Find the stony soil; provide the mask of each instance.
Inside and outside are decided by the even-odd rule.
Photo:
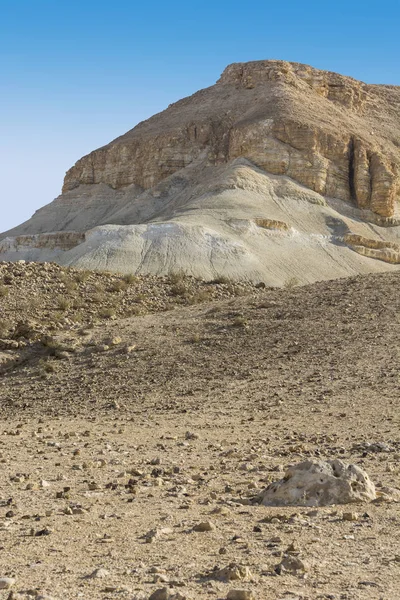
[[[0,262],[0,337],[4,341],[0,345],[0,349],[13,349],[25,347],[27,342],[37,341],[48,335],[64,331],[75,332],[84,327],[90,327],[104,320],[170,310],[180,306],[191,305],[217,299],[224,299],[256,292],[258,288],[251,284],[243,282],[232,282],[226,278],[220,278],[214,281],[205,281],[186,276],[179,272],[166,277],[123,275],[63,267],[53,263],[39,263],[20,261],[16,263]],[[13,344],[7,344],[4,340],[15,340]]]
[[[56,331],[53,351],[41,356],[34,340],[15,350],[21,361],[4,363],[0,384],[2,419],[0,430],[0,577],[14,577],[13,598],[33,597],[147,600],[156,589],[167,588],[159,597],[226,599],[231,590],[247,590],[262,600],[398,600],[400,593],[400,504],[389,488],[400,488],[399,381],[399,275],[373,275],[284,290],[257,290],[257,294],[177,308],[171,311],[103,321],[94,327]],[[281,478],[286,466],[310,458],[338,458],[365,468],[381,493],[376,502],[313,508],[254,506],[251,500],[269,482]],[[281,575],[276,568],[286,555],[298,558],[305,567]],[[240,579],[231,581],[218,571],[234,563],[230,571]],[[209,531],[194,530],[205,522]]]

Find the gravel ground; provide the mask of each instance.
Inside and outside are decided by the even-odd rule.
[[[166,587],[158,598],[226,598],[231,590],[248,590],[237,599],[253,597],[268,600],[397,600],[400,596],[400,505],[395,488],[400,488],[399,381],[399,276],[384,274],[327,282],[285,290],[257,290],[251,295],[182,307],[166,312],[103,321],[95,327],[55,331],[50,347],[33,340],[13,350],[15,360],[4,363],[0,380],[2,419],[0,430],[0,577],[14,578],[12,598],[34,597],[147,600],[154,591]],[[287,466],[304,460],[336,458],[357,464],[367,471],[380,493],[377,501],[342,506],[277,508],[254,505],[251,499],[270,482],[281,478]],[[276,568],[286,556],[295,557],[302,568],[279,575]],[[225,567],[233,564],[228,573],[239,578],[228,582]],[[194,531],[199,524],[210,531]]]

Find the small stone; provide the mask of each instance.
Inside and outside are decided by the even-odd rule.
[[[304,573],[307,569],[305,563],[298,557],[290,555],[286,555],[283,559],[280,564],[275,567],[276,574],[282,574],[286,572],[296,575],[302,573]]]
[[[129,345],[125,347],[125,353],[129,354],[131,353],[136,349],[136,345]]]
[[[88,577],[89,578],[103,579],[109,576],[110,575],[109,571],[103,568],[97,568],[99,569],[95,569]]]
[[[144,536],[146,543],[152,543],[157,539],[165,535],[171,535],[174,531],[170,528],[157,528],[159,529],[154,529],[147,532]]]
[[[193,527],[193,531],[198,532],[207,532],[212,531],[216,529],[216,526],[210,521],[205,521],[207,522],[202,522],[198,524]]]
[[[35,491],[39,489],[39,487],[37,483],[29,483],[28,485],[27,483],[26,490],[32,491]]]
[[[74,515],[81,515],[86,513],[86,510],[84,508],[80,507],[76,507],[72,509],[73,516]]]
[[[374,500],[376,496],[375,486],[365,471],[353,464],[347,464],[340,460],[323,461],[313,460],[308,460],[288,468],[284,478],[279,481],[272,483],[261,493],[260,498],[262,504],[268,506],[321,506]]]
[[[159,568],[161,567],[154,566],[150,568],[148,572],[152,574],[165,574],[165,569]]]
[[[168,588],[164,587],[165,588],[160,588],[158,589],[150,595],[149,600],[169,600],[171,596],[171,595]]]
[[[213,573],[213,577],[218,580],[226,582],[242,580],[249,581],[253,579],[253,575],[249,568],[245,566],[238,565],[232,562],[230,565]]]
[[[235,590],[230,590],[227,595],[227,600],[254,600],[254,596],[252,592],[248,590],[244,590],[234,589]]]
[[[342,517],[344,521],[357,521],[359,520],[359,516],[358,513],[354,512],[345,512],[344,514],[343,512],[343,517]]]
[[[169,581],[170,581],[168,576],[164,574],[155,574],[153,578],[153,583],[169,583]]]
[[[9,589],[15,585],[16,580],[13,578],[6,577],[2,577],[1,579],[0,577],[0,589]]]
[[[300,551],[300,549],[297,543],[296,542],[292,542],[285,551],[289,554],[298,554]]]
[[[35,537],[39,537],[46,536],[50,535],[52,532],[53,531],[49,528],[43,528],[45,529],[39,530],[34,533]]]

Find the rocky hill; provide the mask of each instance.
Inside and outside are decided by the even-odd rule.
[[[301,282],[396,268],[400,261],[400,88],[388,85],[368,85],[348,77],[299,64],[280,61],[261,61],[229,65],[216,84],[176,103],[105,146],[80,159],[66,174],[61,197],[38,211],[29,221],[0,236],[0,259],[55,260],[63,264],[126,272],[165,274],[178,269],[208,279],[223,275],[278,284],[295,275]]]

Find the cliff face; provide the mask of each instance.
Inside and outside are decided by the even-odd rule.
[[[71,191],[82,184],[105,184],[117,190],[133,184],[144,190],[151,188],[167,177],[198,161],[203,161],[207,165],[219,165],[240,157],[247,158],[269,173],[288,176],[321,195],[337,198],[373,213],[381,224],[392,224],[396,218],[400,196],[400,87],[369,85],[338,74],[318,70],[301,64],[278,61],[260,61],[229,65],[216,84],[172,105],[165,111],[142,123],[110,144],[82,158],[67,172],[62,192]]]

